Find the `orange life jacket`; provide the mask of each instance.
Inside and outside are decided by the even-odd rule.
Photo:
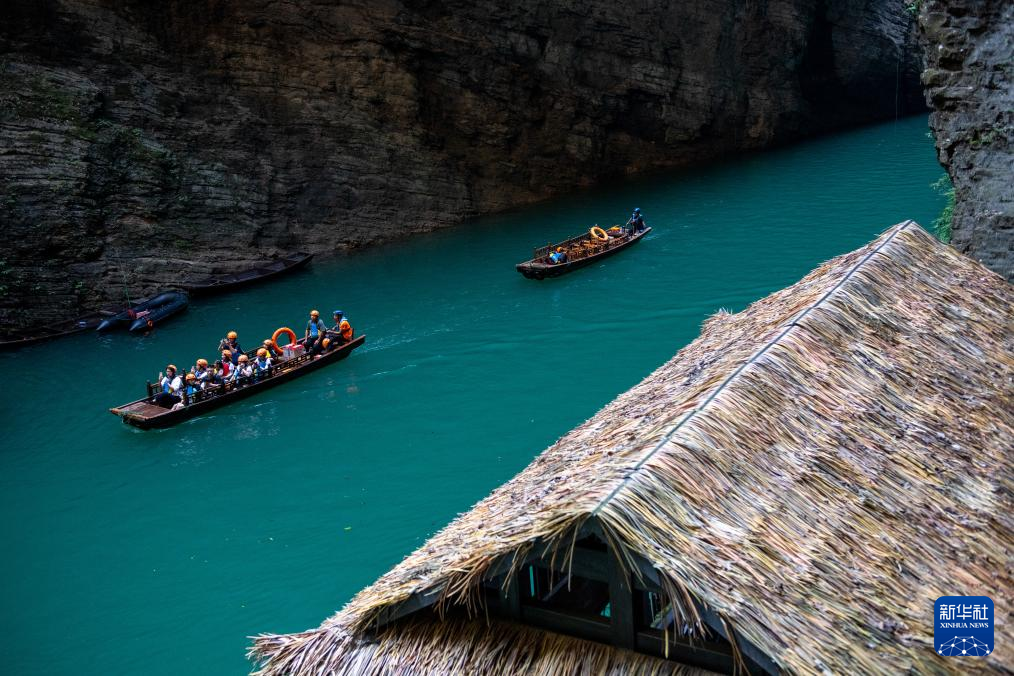
[[[351,341],[354,335],[354,331],[350,324],[347,320],[343,319],[342,320],[339,325],[339,329],[343,340],[347,341]]]

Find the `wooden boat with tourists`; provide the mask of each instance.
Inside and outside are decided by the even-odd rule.
[[[239,287],[264,281],[298,269],[308,264],[313,257],[313,253],[297,252],[269,261],[250,269],[239,272],[214,274],[190,284],[182,285],[184,289],[194,295],[205,295],[232,290]]]
[[[13,349],[41,342],[60,337],[78,333],[95,328],[104,320],[116,313],[110,311],[98,311],[60,322],[24,329],[20,329],[10,332],[0,340],[0,349]]]
[[[365,335],[354,337],[350,342],[317,355],[304,353],[289,359],[275,363],[267,376],[244,383],[231,382],[201,391],[189,398],[183,392],[183,406],[176,408],[166,408],[155,403],[160,389],[149,382],[147,397],[109,409],[125,423],[144,430],[170,427],[235,401],[240,400],[344,359],[365,342]],[[245,353],[252,358],[256,356],[256,349]]]
[[[651,227],[646,227],[640,231],[631,234],[618,225],[611,227],[608,231],[596,226],[587,232],[555,244],[551,244],[534,250],[532,259],[516,265],[516,269],[526,278],[539,280],[549,277],[557,277],[572,271],[592,264],[615,254],[641,240],[651,231]],[[567,256],[565,262],[553,263],[549,257],[560,247]]]

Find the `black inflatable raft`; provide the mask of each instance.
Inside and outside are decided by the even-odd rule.
[[[189,302],[189,296],[183,291],[169,291],[145,301],[141,302],[106,319],[97,326],[97,331],[104,331],[125,326],[131,331],[135,331],[151,327],[155,324],[185,309]]]

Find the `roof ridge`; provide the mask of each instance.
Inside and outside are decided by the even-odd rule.
[[[894,231],[882,242],[869,252],[858,262],[830,289],[815,302],[803,310],[790,321],[781,332],[752,355],[738,367],[709,394],[703,402],[686,413],[634,467],[630,469],[609,494],[598,503],[590,514],[595,517],[641,469],[676,433],[683,425],[704,408],[750,365],[766,353],[769,349],[777,344],[809,313],[820,306],[839,289],[876,254],[889,244],[897,235],[917,223],[910,219],[892,227]]]

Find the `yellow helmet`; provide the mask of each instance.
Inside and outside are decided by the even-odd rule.
[[[327,347],[330,345],[330,339],[326,338],[322,340],[322,346],[326,348]]]
[[[264,348],[260,348],[257,352],[258,356],[268,356],[268,350]]]
[[[201,358],[196,361],[196,364],[201,367],[207,367],[209,362],[205,359]]]
[[[196,375],[192,373],[188,373],[186,376],[186,381],[191,381],[196,380]]]
[[[230,350],[223,350],[222,352],[222,356],[231,359],[232,354]]]
[[[265,346],[269,346],[273,344],[271,339],[265,339],[262,344]]]
[[[559,247],[559,245],[556,249],[556,252],[563,252],[563,247]]]
[[[243,354],[239,356],[238,361],[241,362],[245,362],[249,360],[248,356],[245,354]]]
[[[317,310],[313,310],[310,312],[310,316],[315,317],[319,317],[319,313]]]
[[[229,333],[228,331],[227,338],[230,339],[236,339],[238,338],[238,334],[234,331],[230,331]]]
[[[170,370],[170,369],[175,372],[177,371],[177,367],[173,364],[168,364],[166,368],[166,370]]]

